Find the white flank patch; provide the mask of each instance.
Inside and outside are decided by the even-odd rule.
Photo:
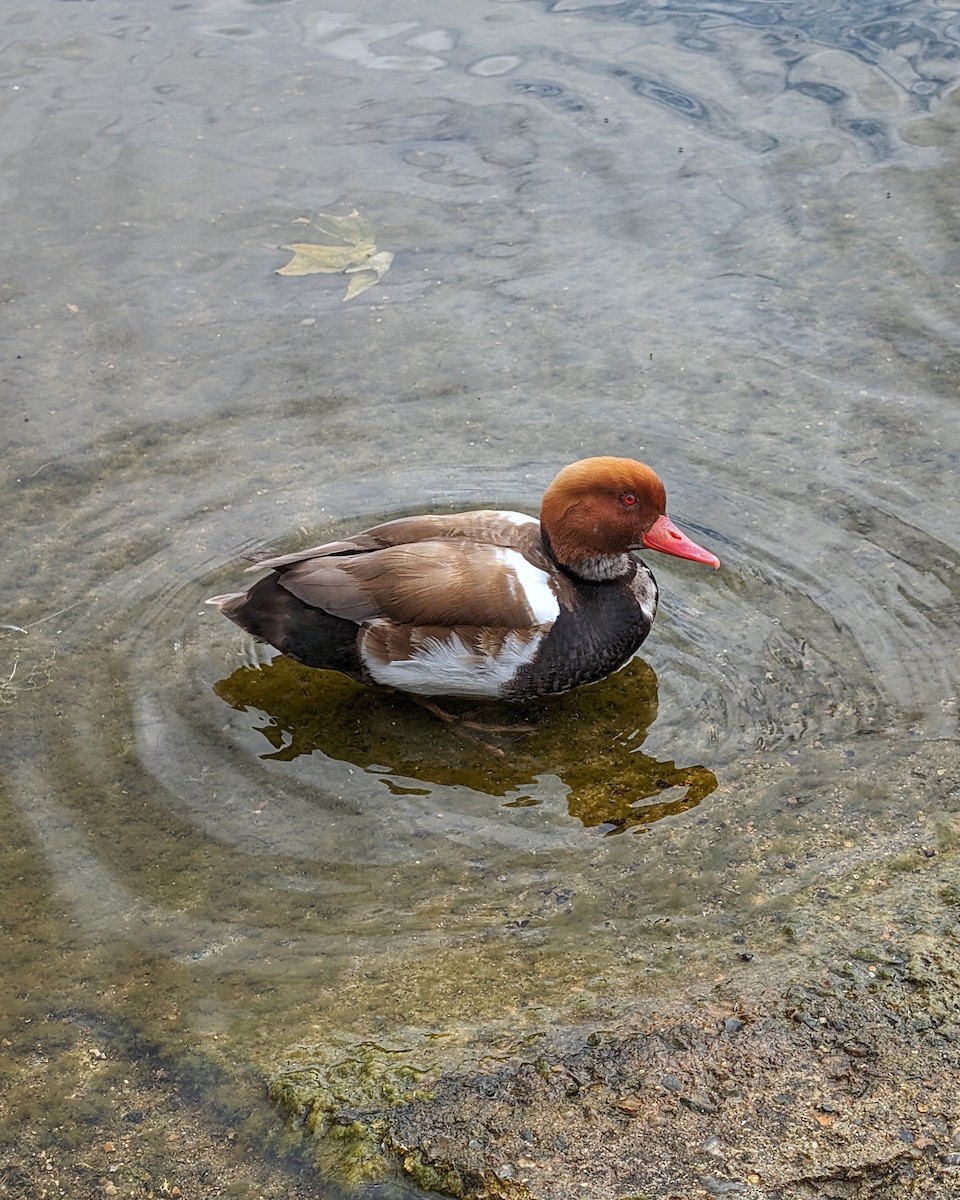
[[[518,670],[536,656],[544,634],[540,633],[530,640],[510,633],[504,641],[502,651],[495,657],[476,653],[455,633],[444,639],[429,638],[411,659],[382,664],[374,662],[367,662],[368,670],[377,683],[421,695],[460,696],[490,698],[499,696]]]
[[[633,591],[642,612],[647,621],[652,624],[656,615],[658,604],[658,588],[651,572],[641,563],[633,581]]]
[[[524,598],[537,624],[553,623],[559,615],[560,606],[547,573],[532,564],[517,551],[506,548],[497,548],[495,552],[497,561],[506,567],[512,594]]]

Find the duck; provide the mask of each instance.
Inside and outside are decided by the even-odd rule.
[[[305,666],[339,672],[361,683],[391,688],[412,695],[518,701],[560,693],[604,679],[629,663],[649,634],[660,598],[652,571],[635,552],[645,548],[718,569],[719,559],[685,535],[667,515],[665,484],[650,466],[630,458],[598,455],[563,466],[544,493],[539,518],[513,511],[490,510],[408,516],[379,524],[339,541],[257,561],[249,570],[270,571],[246,591],[213,596],[207,602],[245,631]]]

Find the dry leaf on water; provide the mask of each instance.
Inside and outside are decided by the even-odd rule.
[[[370,256],[363,264],[353,265],[346,268],[345,273],[352,276],[344,300],[348,300],[375,285],[391,266],[394,256],[392,252],[386,251],[378,251]]]
[[[350,215],[319,214],[312,224],[320,233],[337,244],[321,243],[299,243],[283,246],[293,253],[293,258],[275,273],[286,276],[300,276],[315,273],[342,273],[351,275],[344,301],[353,298],[376,284],[391,266],[394,256],[390,251],[377,250],[373,228],[355,209]]]

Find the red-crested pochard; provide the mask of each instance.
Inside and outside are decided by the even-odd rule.
[[[664,484],[650,467],[626,457],[592,457],[563,468],[544,494],[539,521],[522,513],[488,510],[407,517],[381,524],[340,541],[258,562],[251,570],[271,571],[247,592],[225,594],[208,600],[239,626],[294,659],[311,667],[335,670],[363,683],[383,685],[420,696],[461,696],[517,700],[559,692],[602,679],[628,663],[649,633],[657,609],[658,589],[650,569],[630,552],[644,547],[718,568],[718,558],[685,536],[667,516]]]

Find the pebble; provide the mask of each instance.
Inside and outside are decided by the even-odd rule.
[[[742,1183],[732,1180],[721,1180],[706,1175],[702,1180],[703,1185],[711,1196],[745,1196],[746,1189]]]

